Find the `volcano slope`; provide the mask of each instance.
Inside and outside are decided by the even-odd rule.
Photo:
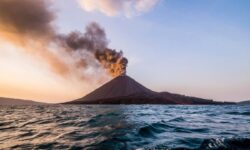
[[[145,87],[130,77],[126,75],[122,75],[117,77],[90,93],[83,97],[82,98],[71,101],[64,103],[65,104],[178,104],[189,105],[202,104],[206,105],[213,104],[233,104],[235,103],[220,102],[216,102],[216,101],[199,98],[186,96],[177,94],[173,94],[168,92],[156,92],[149,89]]]

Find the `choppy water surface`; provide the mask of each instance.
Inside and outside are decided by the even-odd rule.
[[[233,105],[223,106],[182,106],[160,105],[52,105],[50,106],[0,106],[0,149],[104,149],[176,149],[250,149],[250,107]]]

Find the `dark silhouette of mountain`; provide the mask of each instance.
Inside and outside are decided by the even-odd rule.
[[[156,92],[149,89],[137,82],[133,79],[126,75],[122,75],[115,78],[109,82],[103,85],[89,94],[82,98],[68,102],[64,103],[67,104],[234,104],[232,103],[216,102],[212,100],[209,100],[200,98],[192,97],[176,94],[174,94],[166,92]]]
[[[37,102],[29,100],[24,100],[18,99],[8,98],[0,97],[0,105],[43,105],[47,103],[45,103]]]
[[[239,104],[244,105],[242,104],[246,105],[250,105],[250,100],[246,100],[248,101],[243,101],[236,103]]]

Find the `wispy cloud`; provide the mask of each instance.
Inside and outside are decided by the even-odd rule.
[[[108,16],[114,16],[121,15],[125,16],[129,18],[135,16],[137,16],[143,13],[150,11],[159,1],[160,0],[78,0],[78,1],[80,5],[84,10],[89,12],[96,11],[103,13]]]

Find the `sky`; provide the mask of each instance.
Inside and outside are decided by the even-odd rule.
[[[223,101],[238,101],[250,99],[250,1],[246,0],[237,1],[233,0],[205,0],[201,1],[197,0],[140,0],[136,1],[132,0],[125,1],[119,0],[104,0],[100,1],[96,0],[62,0],[58,1],[52,0],[46,0],[50,2],[50,6],[56,13],[54,24],[59,33],[67,34],[72,31],[77,30],[84,32],[86,26],[91,22],[97,22],[105,31],[108,39],[109,47],[118,50],[122,50],[124,55],[128,58],[127,74],[142,84],[151,89],[157,91],[165,91],[187,95]],[[6,39],[0,36],[0,96],[7,97],[30,99],[46,102],[62,102],[81,97],[112,78],[101,78],[99,77],[90,82],[89,80],[80,80],[70,77],[60,77],[50,70],[44,59],[36,57],[32,54],[24,52],[22,47],[15,46],[10,39]],[[93,74],[99,74],[94,69]]]

